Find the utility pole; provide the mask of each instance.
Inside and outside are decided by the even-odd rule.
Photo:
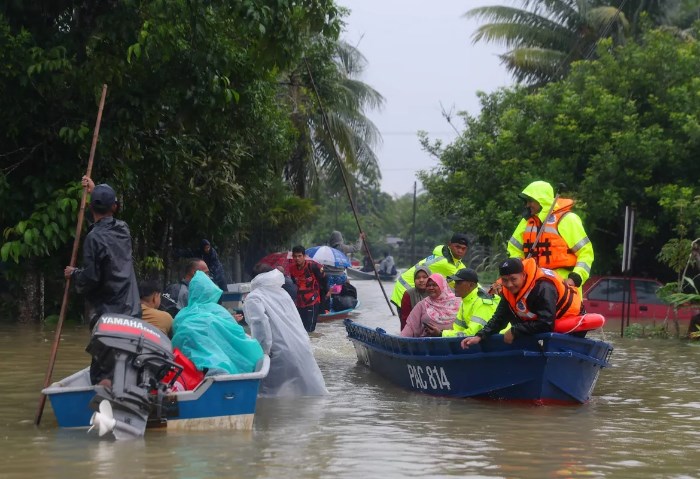
[[[411,259],[410,263],[413,264],[417,263],[416,252],[415,238],[416,222],[416,216],[417,194],[417,183],[418,182],[414,181],[413,207],[412,216],[412,221],[411,244]]]

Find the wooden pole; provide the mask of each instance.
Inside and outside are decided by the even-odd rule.
[[[361,236],[364,236],[359,220],[355,205],[350,191],[344,168],[331,131],[329,121],[324,108],[309,65],[308,60],[304,59],[312,86],[319,105],[323,120],[324,126],[331,140],[335,157],[339,167],[347,195],[354,217],[357,226]],[[393,316],[396,315],[392,307],[383,285],[381,281],[375,264],[369,248],[367,242],[363,239],[362,243],[366,252],[372,263],[375,277],[379,284],[388,306]]]
[[[43,385],[43,388],[47,388],[50,384],[58,348],[60,341],[61,332],[67,309],[70,286],[70,279],[66,279],[61,309],[58,320],[47,369]],[[101,121],[107,90],[107,84],[103,85],[92,142],[86,174],[90,178],[96,149]],[[76,229],[71,258],[70,262],[70,266],[76,266],[79,245],[87,198],[87,187],[83,191],[77,220]],[[46,400],[46,396],[41,394],[34,421],[35,425],[40,424]]]

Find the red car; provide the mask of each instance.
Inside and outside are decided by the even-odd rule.
[[[655,293],[663,284],[655,279],[639,278],[634,277],[630,278],[608,276],[592,278],[584,285],[583,301],[587,312],[601,314],[608,319],[618,318],[622,317],[624,290],[630,291],[629,285],[632,283],[630,303],[630,322],[658,322],[667,319],[674,320],[674,309],[667,303],[661,300]],[[697,308],[679,308],[677,312],[679,320],[688,321],[693,315],[698,313]]]

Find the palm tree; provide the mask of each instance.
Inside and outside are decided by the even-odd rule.
[[[343,41],[339,41],[333,47],[331,69],[321,61],[312,61],[308,70],[304,64],[292,75],[290,93],[294,113],[292,120],[298,132],[297,146],[285,168],[285,176],[298,196],[304,197],[318,190],[321,183],[336,191],[343,187],[343,172],[353,187],[356,182],[377,183],[381,176],[377,156],[372,149],[382,141],[379,131],[365,114],[367,109],[381,108],[385,99],[378,92],[357,78],[365,69],[367,61],[357,48]],[[324,122],[321,108],[325,111],[328,122],[328,129]],[[315,90],[319,92],[320,104],[315,95]],[[336,161],[336,151],[341,158],[341,162]]]
[[[475,8],[466,13],[464,17],[483,19],[489,22],[479,27],[473,35],[473,42],[484,41],[504,44],[510,50],[499,57],[518,82],[537,85],[560,79],[566,75],[572,62],[591,57],[595,52],[595,47],[600,38],[613,37],[615,42],[622,42],[629,25],[625,14],[616,7],[602,4],[596,0],[519,0],[523,8],[504,6],[488,6]]]

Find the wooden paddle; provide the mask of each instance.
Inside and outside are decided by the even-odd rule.
[[[49,362],[44,381],[43,388],[47,388],[50,384],[60,339],[62,327],[65,317],[67,309],[70,286],[70,279],[66,279],[62,304],[50,355]],[[85,176],[90,177],[94,159],[104,105],[106,97],[107,85],[103,84],[102,90],[89,158],[87,169]],[[76,265],[87,197],[87,188],[84,187],[78,215],[70,265],[74,267]],[[39,425],[41,420],[46,400],[46,396],[41,394],[34,421],[35,425]]]

